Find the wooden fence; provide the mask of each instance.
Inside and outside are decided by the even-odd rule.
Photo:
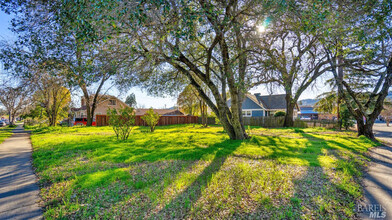
[[[282,117],[267,116],[265,117],[244,117],[243,119],[245,127],[246,126],[258,126],[262,127],[269,128],[283,127],[284,119],[283,115]],[[338,122],[334,121],[324,120],[312,120],[308,121],[304,120],[296,119],[294,121],[294,127],[306,128],[307,127],[318,127],[335,128]]]
[[[157,125],[158,126],[170,125],[179,124],[189,124],[198,123],[198,117],[196,116],[161,116]],[[96,125],[99,126],[107,126],[108,124],[108,116],[106,115],[96,115]],[[146,126],[147,124],[142,120],[141,116],[135,116],[135,125],[138,126]]]
[[[284,117],[265,116],[267,117],[243,117],[245,127],[246,126],[258,126],[262,127],[269,128],[283,127]],[[194,124],[201,123],[201,119],[197,116],[161,116],[157,125],[159,126],[179,124]],[[308,121],[304,120],[296,119],[294,121],[294,127],[306,128],[307,127],[315,127],[336,128],[338,122],[327,120],[312,120]],[[96,115],[96,126],[108,126],[108,117],[105,115]],[[135,126],[144,126],[148,125],[141,119],[141,116],[135,116]],[[211,117],[208,117],[208,125],[215,124],[215,118]]]
[[[207,125],[215,125],[216,123],[215,117],[209,117],[205,118],[207,119]],[[199,117],[198,119],[198,123],[201,124],[202,124],[202,117]]]

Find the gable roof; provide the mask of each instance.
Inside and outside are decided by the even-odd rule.
[[[285,94],[279,94],[275,95],[267,95],[263,96],[259,95],[255,96],[259,102],[263,105],[265,109],[275,110],[276,109],[286,109],[287,104],[286,106]]]
[[[172,110],[174,109],[153,109],[155,113],[159,113],[157,114],[167,116],[172,115],[185,115],[182,112],[176,109]],[[135,115],[145,115],[146,113],[149,109],[136,109],[135,111]]]
[[[100,104],[108,100],[113,100],[113,99],[118,101],[121,105],[127,106],[127,104],[123,102],[123,101],[116,97],[112,95],[98,95],[97,104]],[[90,97],[93,98],[93,95]]]
[[[250,94],[246,94],[246,98],[247,97],[256,104],[262,108],[265,108],[261,102],[260,104],[260,102],[255,95]]]

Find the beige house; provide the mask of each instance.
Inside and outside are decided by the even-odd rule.
[[[113,108],[117,109],[122,108],[128,106],[124,102],[117,98],[117,97],[109,95],[102,95],[98,97],[98,99],[97,106],[94,113],[94,121],[96,117],[96,115],[106,115],[108,109],[113,109]],[[74,113],[74,118],[87,118],[86,103],[84,96],[81,99],[81,107],[79,108],[72,108],[72,112]]]

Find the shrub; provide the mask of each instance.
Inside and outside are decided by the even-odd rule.
[[[159,114],[154,112],[152,108],[150,108],[146,113],[145,115],[141,117],[147,124],[150,128],[150,130],[152,133],[155,129],[155,125],[156,126],[159,120],[160,116]]]
[[[276,113],[275,111],[274,117],[279,117],[284,116],[287,114],[283,111],[277,111]]]
[[[126,140],[127,140],[135,124],[135,116],[134,109],[130,107],[123,107],[125,108],[121,108],[117,111],[116,109],[108,109],[107,113],[108,117],[108,124],[113,127],[113,129],[117,137],[117,139]]]

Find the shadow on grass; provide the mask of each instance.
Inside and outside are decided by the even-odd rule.
[[[143,161],[156,162],[170,160],[191,160],[183,168],[187,169],[192,167],[192,161],[203,160],[211,161],[185,189],[168,202],[166,206],[156,212],[153,217],[160,218],[186,218],[192,207],[201,196],[203,191],[223,166],[227,158],[231,156],[246,157],[250,159],[273,159],[281,163],[287,162],[296,164],[297,160],[301,165],[311,166],[305,176],[297,181],[294,187],[298,194],[302,194],[304,187],[312,185],[312,181],[324,181],[313,189],[314,195],[329,200],[334,202],[325,204],[314,200],[312,195],[301,201],[295,199],[289,204],[281,207],[282,214],[274,217],[281,218],[297,218],[302,206],[310,207],[316,210],[319,216],[332,216],[327,210],[332,203],[338,206],[340,201],[347,205],[351,198],[338,200],[330,198],[328,194],[324,195],[330,188],[324,189],[325,184],[329,187],[336,188],[324,175],[322,168],[324,164],[319,158],[329,151],[344,149],[354,153],[359,153],[356,148],[334,140],[327,140],[307,133],[300,129],[293,131],[302,135],[300,139],[265,136],[257,137],[244,141],[236,141],[228,140],[227,137],[218,133],[219,137],[210,142],[206,142],[207,146],[200,146],[200,140],[196,141],[197,137],[192,134],[176,134],[182,131],[148,135],[144,134],[143,138],[135,137],[123,142],[117,141],[112,137],[103,136],[98,139],[94,137],[81,137],[73,143],[62,143],[43,149],[38,149],[35,153],[35,157],[41,160],[42,169],[61,164],[67,161],[73,160],[77,156],[82,156],[93,161],[104,161],[112,163],[121,163],[129,166]],[[112,172],[104,170],[96,176],[85,176],[86,188],[104,186],[111,182],[119,180],[129,180],[129,176],[124,176],[122,171],[116,170]],[[250,144],[270,149],[268,153],[260,158],[233,153],[243,144]],[[149,186],[153,187],[163,179],[159,178],[152,178],[152,181],[140,182],[131,186],[139,190]],[[169,171],[164,168],[155,170],[152,176],[167,172],[174,176],[184,171],[180,169]],[[145,212],[151,212],[153,207],[145,207]],[[321,175],[315,179],[316,173]],[[264,207],[260,206],[260,213]],[[342,157],[337,160],[344,160]]]
[[[279,206],[268,206],[261,204],[252,212],[245,214],[252,218],[292,219],[299,219],[305,216],[309,218],[329,218],[333,219],[358,217],[359,213],[355,211],[355,206],[362,193],[361,182],[360,178],[365,164],[355,158],[357,156],[363,159],[362,150],[352,147],[353,143],[347,145],[334,140],[328,140],[303,132],[299,132],[301,136],[307,140],[306,144],[306,148],[299,149],[295,147],[279,146],[279,138],[275,141],[271,141],[276,147],[268,158],[278,159],[282,157],[286,160],[301,160],[309,165],[304,175],[294,181],[294,186],[295,192],[293,197],[283,205]],[[325,162],[321,158],[332,154],[337,159],[333,164],[333,168],[326,166]],[[354,156],[346,155],[349,158],[344,158],[339,154],[346,150],[355,154]],[[282,154],[283,149],[289,152]],[[380,187],[386,187],[378,183]],[[301,154],[296,154],[299,150]],[[252,159],[250,156],[246,158]]]
[[[221,168],[225,162],[228,157],[240,146],[242,141],[234,140],[227,140],[223,142],[216,145],[211,146],[212,148],[220,148],[217,152],[216,153],[214,159],[210,163],[198,176],[189,186],[173,199],[162,209],[157,213],[155,217],[172,218],[178,218],[180,219],[185,218],[192,205],[199,199],[202,194],[203,189],[207,187],[212,178]],[[221,148],[222,145],[227,147],[224,149]]]

